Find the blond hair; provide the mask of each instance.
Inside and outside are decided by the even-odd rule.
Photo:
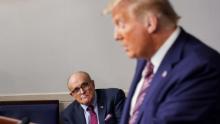
[[[160,21],[160,23],[162,26],[173,25],[171,26],[176,26],[180,17],[177,14],[169,1],[170,0],[114,0],[103,10],[104,14],[108,14],[112,12],[115,8],[126,7],[126,9],[131,10],[132,14],[133,12],[135,16],[139,18],[139,17],[143,18],[142,17],[146,16],[146,13],[152,13],[156,15]]]

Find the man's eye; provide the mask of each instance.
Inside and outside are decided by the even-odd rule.
[[[121,21],[118,23],[118,27],[123,28],[125,28],[125,23]]]
[[[75,87],[74,92],[78,92],[80,90],[79,86],[78,88],[76,88]]]
[[[88,86],[88,85],[87,81],[86,83],[84,83],[80,86],[83,88]]]

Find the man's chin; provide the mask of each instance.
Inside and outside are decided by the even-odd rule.
[[[133,54],[131,54],[127,53],[127,56],[132,59],[135,59],[137,57]]]
[[[91,104],[90,103],[89,99],[82,99],[82,102],[81,103],[85,105]]]

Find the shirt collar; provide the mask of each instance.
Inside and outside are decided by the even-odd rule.
[[[92,105],[95,107],[97,104],[97,96],[95,91],[94,101],[93,99]],[[85,111],[86,111],[88,106],[83,104],[80,104],[81,106],[84,110]]]
[[[155,74],[158,69],[162,61],[166,54],[177,38],[179,36],[180,32],[180,27],[177,27],[175,31],[171,34],[161,47],[159,49],[153,56],[151,59],[152,64],[154,65],[154,69],[153,71]]]

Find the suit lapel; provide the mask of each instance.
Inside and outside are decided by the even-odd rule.
[[[101,94],[99,90],[96,90],[97,96],[97,105],[99,120],[99,124],[104,124],[104,121],[106,113],[106,107],[104,102],[107,101],[104,99],[106,98],[102,96],[102,92]]]
[[[146,61],[142,59],[137,61],[137,66],[136,68],[134,77],[131,85],[129,91],[125,104],[123,111],[123,113],[121,119],[121,124],[126,124],[128,123],[130,110],[131,100],[137,85],[141,77],[141,75],[142,71],[145,66],[146,62]]]
[[[86,124],[86,121],[83,108],[79,105],[81,104],[77,104],[76,111],[71,112],[74,113],[72,115],[74,116],[72,117],[76,119],[73,119],[77,121],[77,124]]]
[[[137,64],[137,68],[135,72],[136,72],[134,78],[132,82],[132,86],[131,84],[128,95],[127,101],[130,101],[126,103],[130,103],[133,95],[135,91],[137,85],[141,77],[142,73],[143,70],[146,64],[146,61],[144,60],[138,60]],[[129,104],[129,107],[128,108],[131,106]],[[128,110],[130,109],[126,109]]]
[[[136,71],[134,72],[136,72],[134,78],[132,82],[131,88],[130,88],[128,96],[130,98],[129,96],[133,96],[134,93],[137,85],[141,77],[142,73],[143,70],[146,64],[146,61],[144,60],[138,60],[137,67]]]

